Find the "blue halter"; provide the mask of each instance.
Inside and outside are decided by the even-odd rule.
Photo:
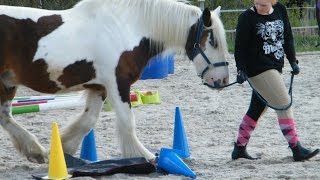
[[[230,64],[227,62],[225,62],[211,63],[207,56],[206,56],[204,52],[201,48],[200,42],[204,27],[204,22],[203,24],[202,15],[198,20],[197,32],[196,37],[196,41],[194,45],[193,52],[192,50],[192,55],[190,60],[193,61],[196,55],[197,55],[200,53],[205,61],[206,61],[207,65],[207,66],[202,72],[202,73],[198,75],[203,79],[204,74],[209,70],[216,67],[224,66],[228,66]]]

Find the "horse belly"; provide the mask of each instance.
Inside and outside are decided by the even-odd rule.
[[[31,64],[29,68],[24,69],[23,72],[18,72],[21,74],[17,74],[17,77],[20,77],[19,80],[20,83],[34,90],[44,93],[56,93],[61,91],[65,91],[80,90],[84,89],[83,84],[88,83],[96,78],[96,71],[93,65],[93,61],[85,60],[85,59],[73,62],[63,68],[57,68],[52,64],[48,64],[45,59],[40,59],[35,61]]]

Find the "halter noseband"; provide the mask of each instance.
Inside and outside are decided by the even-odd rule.
[[[204,74],[209,70],[215,67],[226,66],[230,65],[229,64],[228,62],[225,62],[211,63],[207,56],[206,56],[204,52],[201,48],[200,42],[203,31],[204,27],[203,29],[204,23],[203,25],[202,15],[198,20],[197,32],[196,37],[196,41],[194,45],[194,46],[190,60],[193,61],[196,55],[197,55],[200,53],[205,61],[206,61],[207,65],[207,66],[202,72],[202,73],[198,75],[203,79]],[[213,32],[209,32],[212,33],[213,36]],[[206,82],[205,85],[207,85]]]

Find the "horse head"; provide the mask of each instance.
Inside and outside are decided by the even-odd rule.
[[[204,83],[213,88],[217,88],[225,86],[229,83],[229,79],[228,62],[226,61],[228,52],[224,28],[222,23],[219,17],[220,11],[220,7],[211,12],[206,8],[203,12],[200,18],[190,28],[185,48],[187,55],[194,65],[198,74],[202,79]]]

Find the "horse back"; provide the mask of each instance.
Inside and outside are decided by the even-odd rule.
[[[17,84],[21,84],[29,86],[34,89],[37,83],[32,83],[30,82],[37,78],[38,84],[44,83],[49,81],[49,75],[47,71],[47,66],[44,60],[33,61],[33,58],[38,47],[38,41],[43,37],[49,34],[63,24],[61,16],[56,14],[39,17],[36,22],[33,18],[28,18],[28,17],[19,19],[5,14],[0,14],[0,79],[2,74],[11,75],[11,81]],[[52,82],[51,85],[41,89],[40,91],[48,91],[50,92],[57,91],[57,86],[52,86]]]

